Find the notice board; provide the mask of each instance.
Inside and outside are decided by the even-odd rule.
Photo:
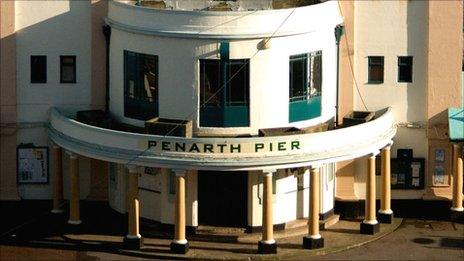
[[[41,147],[35,146],[31,144],[25,145],[19,145],[17,148],[17,182],[20,184],[45,184],[49,182],[49,154],[48,147]]]

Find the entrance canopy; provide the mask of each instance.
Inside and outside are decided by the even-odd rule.
[[[448,111],[449,131],[449,135],[450,141],[455,142],[463,142],[464,140],[464,108],[449,108]]]
[[[375,119],[369,122],[350,127],[322,132],[297,135],[287,135],[268,137],[227,138],[185,138],[133,133],[101,128],[81,123],[73,119],[57,108],[52,108],[50,117],[49,136],[51,140],[65,149],[87,157],[124,164],[183,169],[212,170],[252,170],[272,168],[291,168],[351,159],[374,153],[390,143],[396,132],[391,109],[387,108],[377,112]]]

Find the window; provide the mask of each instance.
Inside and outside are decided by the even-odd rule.
[[[232,127],[249,126],[249,114],[248,110],[249,102],[249,60],[245,59],[237,59],[235,60],[200,60],[200,126],[209,127]]]
[[[60,83],[76,83],[76,56],[60,56]]]
[[[31,83],[46,83],[47,81],[47,63],[46,56],[32,56],[30,57],[31,61],[30,60],[31,68]]]
[[[320,116],[321,112],[321,103],[320,103],[322,92],[322,51],[317,51],[309,53],[290,56],[289,71],[289,97],[290,107],[289,122],[305,120]]]
[[[368,83],[372,84],[376,84],[383,83],[384,81],[384,57],[382,56],[369,56],[368,59]]]
[[[306,100],[312,97],[321,95],[322,87],[322,51],[318,51],[313,53],[296,55],[290,57],[290,101]]]
[[[128,51],[124,51],[124,116],[140,120],[147,120],[158,116],[158,64],[158,56],[138,53]]]
[[[413,61],[413,57],[411,56],[402,56],[398,57],[398,82],[412,82],[412,75]]]

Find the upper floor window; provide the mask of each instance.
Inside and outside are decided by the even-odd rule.
[[[309,53],[290,56],[289,69],[289,122],[293,122],[311,119],[321,115],[322,76],[322,51],[317,51]]]
[[[30,58],[31,74],[31,78],[30,82],[33,83],[46,83],[47,81],[47,57],[42,55],[38,56],[31,56]]]
[[[369,56],[368,59],[368,83],[372,83],[376,84],[383,83],[384,81],[384,57],[382,56]]]
[[[236,59],[234,60],[200,60],[200,126],[211,127],[232,127],[249,126],[249,113],[248,109],[249,103],[249,60],[245,59]]]
[[[411,56],[399,56],[398,59],[398,82],[412,82],[412,77],[413,61],[413,57]]]
[[[316,96],[320,96],[322,91],[322,52],[320,51],[315,52],[290,56],[290,87],[289,89],[290,101],[306,100],[312,97]]]
[[[138,53],[128,51],[124,51],[124,116],[141,120],[147,120],[158,116],[158,83],[159,79],[158,70],[158,56]]]
[[[43,55],[32,55],[31,58],[31,83],[47,83],[47,56]]]
[[[60,56],[60,83],[76,83],[76,56]]]

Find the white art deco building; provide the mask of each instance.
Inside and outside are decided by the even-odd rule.
[[[357,192],[350,196],[345,187],[361,191],[365,200],[364,220],[360,226],[361,233],[375,234],[379,229],[375,204],[377,196],[381,199],[380,221],[390,222],[393,214],[390,205],[390,151],[397,129],[401,107],[390,107],[391,102],[377,102],[379,94],[365,93],[371,110],[362,110],[353,82],[356,71],[358,61],[346,49],[351,41],[343,32],[353,33],[353,14],[353,3],[341,4],[337,1],[124,1],[66,1],[36,4],[18,1],[14,4],[17,57],[12,58],[19,68],[17,79],[18,90],[17,121],[32,122],[36,117],[47,123],[38,130],[25,128],[16,135],[18,149],[32,149],[24,142],[50,146],[51,185],[46,188],[23,185],[17,189],[23,198],[54,198],[54,212],[59,212],[63,196],[70,199],[69,224],[80,225],[79,200],[91,196],[107,198],[111,207],[120,212],[129,214],[129,229],[124,243],[137,249],[142,243],[139,227],[139,216],[160,224],[175,225],[171,250],[180,253],[188,251],[187,231],[205,225],[247,228],[248,232],[262,231],[262,239],[258,244],[259,253],[275,253],[277,247],[272,233],[299,219],[308,218],[308,235],[302,239],[305,248],[323,248],[324,241],[319,232],[319,219],[329,219],[334,213],[335,201],[358,201]],[[390,71],[384,68],[384,57],[374,52],[369,60],[368,82],[381,84]],[[404,58],[406,69],[397,74],[412,80],[412,59]],[[357,165],[355,174],[342,174],[346,163]],[[378,154],[382,172],[376,185],[376,158]],[[401,139],[412,135],[407,130],[401,130]],[[26,16],[38,8],[45,12]],[[97,180],[103,180],[105,185],[97,187]],[[62,27],[63,32],[51,32]],[[32,106],[37,100],[42,106]]]

